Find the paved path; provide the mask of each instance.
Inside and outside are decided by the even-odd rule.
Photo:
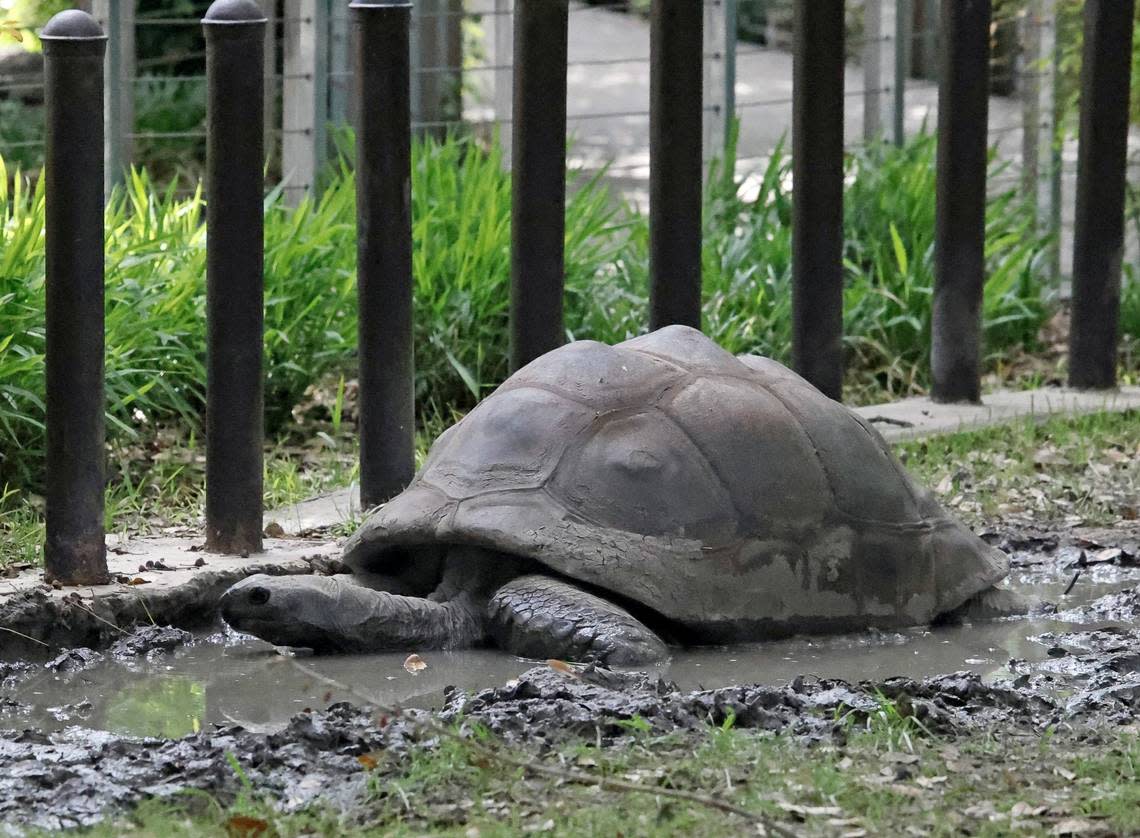
[[[574,139],[570,162],[592,169],[610,163],[611,180],[621,192],[644,208],[648,203],[649,153],[649,26],[641,17],[572,2],[569,28],[568,127]],[[789,52],[741,42],[738,47],[736,97],[741,123],[738,173],[744,176],[755,171],[782,139],[791,137],[792,56]],[[995,96],[990,98],[988,126],[991,144],[996,145],[1000,156],[1013,162],[1012,170],[1002,175],[1003,188],[1016,179],[1022,144],[1022,106],[1019,99]],[[909,80],[906,92],[905,129],[908,135],[937,128],[937,86],[929,81]],[[1071,263],[1077,144],[1072,140],[1064,148],[1062,271],[1068,273]],[[861,142],[863,127],[863,71],[857,64],[849,64],[846,72],[845,143],[852,146]],[[475,121],[493,118],[494,72],[474,70],[468,74],[472,90],[466,105],[466,117]],[[493,39],[493,17],[483,18],[488,67],[500,66]],[[1129,235],[1129,259],[1135,259],[1136,237]],[[719,140],[715,148],[706,148],[706,157],[719,152]],[[1140,148],[1140,135],[1132,143]]]
[[[573,138],[572,161],[590,168],[610,163],[619,180],[635,194],[643,192],[648,181],[649,26],[641,17],[574,3],[569,20],[568,123]],[[768,156],[782,139],[791,135],[792,54],[741,42],[738,47],[736,97],[741,120],[739,155],[749,168]],[[1015,153],[1020,147],[1021,104],[1014,99],[991,97],[989,126],[1003,149]],[[907,88],[906,132],[917,133],[925,125],[934,130],[938,92],[934,84],[912,80]],[[863,73],[859,65],[849,65],[846,75],[845,140],[849,145],[861,142],[863,127]],[[477,71],[470,74],[475,91],[468,103],[468,115],[477,118],[492,115],[494,73]],[[495,52],[492,18],[484,18],[488,66],[502,64]],[[706,149],[706,155],[720,148]]]

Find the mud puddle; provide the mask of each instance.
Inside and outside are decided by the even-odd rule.
[[[1133,591],[1140,582],[1140,570],[1129,552],[1097,544],[1060,546],[1026,536],[1001,544],[1014,556],[1010,587],[1057,605],[1031,616],[965,625],[920,628],[677,651],[669,662],[650,669],[649,677],[667,679],[683,691],[753,684],[785,684],[800,676],[855,682],[899,677],[919,680],[944,673],[973,672],[988,683],[1009,682],[1038,672],[1055,678],[1055,695],[1070,694],[1073,680],[1086,678],[1093,663],[1079,658],[1109,655],[1113,634],[1140,628],[1140,616]],[[124,735],[178,737],[217,725],[237,725],[264,732],[282,728],[297,712],[355,698],[300,669],[265,643],[224,630],[206,636],[166,635],[155,630],[134,645],[126,639],[105,651],[78,650],[44,663],[20,664],[0,664],[0,729],[60,730],[73,725]],[[473,692],[513,680],[535,664],[491,649],[454,652],[422,651],[427,669],[412,674],[404,668],[406,653],[305,658],[305,667],[392,707],[439,708],[447,686]],[[1108,628],[1103,638],[1094,630]]]
[[[175,796],[189,789],[205,790],[225,803],[249,784],[287,810],[321,799],[343,810],[358,804],[367,794],[359,756],[384,752],[394,761],[439,743],[439,724],[477,722],[508,741],[539,748],[584,739],[605,748],[629,740],[633,720],[657,733],[703,730],[711,721],[831,741],[880,710],[885,695],[934,734],[951,735],[991,726],[1037,733],[1049,727],[1134,723],[1140,716],[1140,571],[1135,554],[1100,545],[1051,545],[1026,539],[1001,545],[1014,555],[1013,587],[1057,603],[1030,616],[985,623],[685,651],[645,674],[579,668],[572,674],[489,650],[450,653],[423,651],[428,668],[414,675],[404,669],[405,654],[294,659],[280,654],[263,643],[224,632],[195,637],[176,629],[145,627],[104,650],[79,649],[53,653],[51,660],[0,662],[0,833],[88,824],[147,798]],[[359,708],[363,695],[384,709]],[[390,707],[412,708],[391,716]]]

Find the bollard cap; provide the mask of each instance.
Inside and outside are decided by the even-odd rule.
[[[97,21],[91,15],[84,11],[76,9],[69,9],[54,15],[40,31],[40,38],[47,41],[58,40],[87,41],[97,41],[106,40],[106,35]]]
[[[405,9],[410,9],[413,5],[410,0],[352,0],[349,5],[350,9],[388,8]]]
[[[266,23],[267,19],[262,9],[254,0],[215,0],[209,7],[202,21],[203,24],[239,24]]]

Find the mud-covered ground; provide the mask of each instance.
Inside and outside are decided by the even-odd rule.
[[[948,507],[1012,556],[1011,583],[1055,603],[1016,623],[1018,644],[983,643],[992,659],[967,671],[908,678],[863,675],[863,660],[933,654],[944,634],[883,636],[830,649],[860,662],[848,681],[814,677],[810,655],[786,654],[748,680],[723,678],[729,659],[704,684],[737,683],[712,689],[679,688],[665,677],[539,665],[485,689],[444,689],[446,668],[430,655],[418,683],[432,685],[434,710],[393,711],[384,676],[354,681],[352,665],[333,670],[311,660],[262,653],[250,682],[265,677],[262,703],[290,708],[265,663],[321,681],[334,671],[343,683],[316,687],[312,710],[272,717],[266,725],[207,713],[197,732],[152,737],[114,733],[98,705],[97,682],[108,668],[143,684],[159,669],[175,670],[207,643],[230,643],[153,626],[121,637],[110,648],[54,650],[43,659],[0,662],[0,835],[89,825],[98,834],[324,835],[445,833],[469,837],[537,832],[573,835],[743,834],[870,835],[1140,835],[1140,543],[1136,415],[967,434],[903,446],[902,456]],[[973,666],[972,648],[949,646],[951,659]],[[252,657],[230,661],[252,671]]]
[[[922,679],[896,678],[859,683],[799,676],[787,684],[758,684],[689,691],[645,674],[540,665],[505,684],[477,691],[444,689],[437,712],[364,706],[369,696],[296,715],[282,730],[255,732],[236,725],[215,726],[175,739],[127,737],[83,727],[83,703],[55,708],[62,718],[81,722],[57,731],[11,730],[0,735],[0,821],[9,832],[88,825],[124,814],[146,800],[183,800],[188,790],[205,791],[223,807],[254,795],[270,811],[292,812],[328,807],[352,821],[440,827],[466,823],[485,808],[463,784],[427,783],[417,792],[415,806],[398,791],[428,765],[453,771],[457,763],[494,776],[528,777],[518,762],[565,766],[580,774],[641,749],[646,758],[623,774],[642,784],[663,782],[656,772],[730,727],[742,748],[789,747],[866,757],[861,743],[868,732],[885,731],[906,775],[916,743],[974,743],[995,737],[1033,743],[1049,737],[1052,761],[1089,749],[1089,741],[1111,741],[1116,749],[1133,747],[1140,715],[1140,587],[1131,586],[1072,608],[1046,604],[1039,609],[1057,625],[1074,627],[1030,638],[1048,653],[1035,661],[1009,659],[1005,677],[995,679],[964,671]],[[1132,529],[1120,529],[1112,546],[1083,536],[1061,538],[1026,530],[995,532],[988,536],[1012,554],[1015,575],[1062,570],[1075,576],[1118,569],[1125,579],[1140,559]],[[197,640],[182,630],[151,626],[122,637],[110,649],[69,649],[45,661],[0,663],[4,696],[46,669],[80,679],[107,658],[159,658]],[[487,743],[507,760],[505,774],[486,764],[498,758],[464,751],[462,742]],[[789,804],[774,815],[828,831],[826,824]],[[15,701],[0,697],[0,721],[20,716]],[[730,786],[741,766],[728,757],[721,765]],[[1120,830],[1126,822],[1088,821],[1094,829]],[[308,671],[305,659],[282,658],[280,665]],[[541,798],[549,782],[527,792]],[[764,797],[756,817],[772,801]]]

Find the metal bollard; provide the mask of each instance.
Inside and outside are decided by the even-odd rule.
[[[568,21],[568,0],[516,0],[514,15],[514,54],[513,83],[510,350],[510,366],[513,371],[564,342],[563,312]]]
[[[654,0],[651,9],[650,62],[650,330],[676,323],[701,328],[702,156],[703,111],[702,107],[703,3],[679,3],[674,0]]]
[[[1086,0],[1084,11],[1084,38],[1080,101],[1080,123],[1072,284],[1072,313],[1069,354],[1069,385],[1079,388],[1110,388],[1116,385],[1116,374],[1124,226],[1124,209],[1130,93],[1134,0]]]
[[[987,0],[942,3],[940,85],[939,89],[936,212],[935,277],[932,310],[932,399],[942,402],[977,402],[980,398],[981,323],[985,264],[984,260],[991,3]]]
[[[411,210],[410,24],[412,4],[404,0],[357,0],[350,5],[354,27],[356,143],[357,244],[359,329],[360,493],[365,509],[386,501],[405,487],[414,473],[414,397],[413,296]]]
[[[264,264],[263,177],[264,155],[263,106],[263,61],[265,18],[255,0],[215,0],[202,21],[207,50],[208,125],[206,189],[207,195],[207,270],[206,545],[209,550],[232,554],[256,552],[262,550],[263,429],[263,274]]]
[[[795,369],[824,394],[836,400],[841,399],[843,378],[842,313],[843,295],[842,248],[844,65],[844,3],[840,0],[797,0],[795,7],[795,30],[793,68],[793,362]]]
[[[104,359],[103,64],[107,40],[97,21],[84,11],[68,10],[55,15],[41,31],[45,64],[46,146],[45,160],[46,244],[46,506],[45,579],[68,585],[101,584],[109,581],[104,535],[105,437]]]

